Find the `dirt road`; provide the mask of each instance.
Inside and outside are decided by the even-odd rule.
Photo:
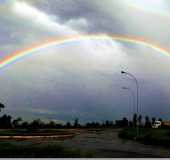
[[[77,148],[83,151],[89,151],[94,154],[95,157],[138,157],[143,158],[148,157],[170,157],[170,148],[166,148],[158,146],[145,145],[134,141],[126,140],[119,139],[118,136],[119,129],[108,129],[110,130],[96,131],[98,132],[93,131],[83,132],[78,133],[74,138],[70,139],[66,139],[58,141],[53,140],[50,144],[54,143],[58,143],[66,147]],[[50,141],[46,142],[49,143],[49,142]]]
[[[130,158],[134,157],[143,158],[148,158],[153,157],[164,158],[162,157],[169,158],[170,156],[170,146],[169,148],[165,147],[148,145],[141,144],[135,141],[127,140],[123,140],[118,137],[118,133],[121,129],[106,129],[98,131],[93,130],[81,129],[79,130],[75,130],[71,131],[74,132],[74,136],[71,137],[57,138],[54,136],[50,137],[46,137],[38,139],[32,139],[21,141],[14,141],[15,144],[20,145],[46,146],[50,145],[54,145],[58,144],[63,146],[66,148],[73,148],[78,149],[82,152],[87,153],[92,153],[90,154],[94,156],[92,157],[101,158],[126,158],[124,157]],[[12,143],[11,139],[9,142]],[[60,135],[63,136],[63,134]]]

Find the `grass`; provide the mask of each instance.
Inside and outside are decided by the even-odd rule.
[[[77,158],[86,157],[84,158],[90,157],[88,158],[93,157],[92,154],[93,153],[83,152],[77,149],[70,148],[66,148],[62,146],[58,145],[35,146],[29,145],[16,145],[9,143],[4,142],[0,142],[0,157],[3,158]]]
[[[139,131],[139,135],[136,139],[136,140],[146,144],[159,145],[166,146],[170,146],[170,129],[165,129],[161,128],[155,129],[149,128],[145,129],[147,128],[140,128]],[[119,137],[125,139],[129,139],[134,140],[134,139],[136,136],[136,129],[134,128],[128,128],[121,130],[119,133]]]
[[[80,158],[82,157],[89,158],[93,157],[93,153],[86,151],[84,151],[74,148],[65,147],[61,145],[57,144],[46,144],[40,145],[42,144],[34,145],[33,144],[26,141],[5,140],[1,141],[0,142],[0,158]],[[36,130],[16,129],[1,129],[0,132],[0,136],[33,136],[40,135],[44,136],[55,135],[67,135],[72,133],[74,132],[68,129],[50,129]]]

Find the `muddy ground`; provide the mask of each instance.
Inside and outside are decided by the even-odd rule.
[[[33,140],[19,141],[16,143],[20,144],[25,143],[33,145],[40,145],[42,146],[57,144],[61,145],[67,148],[73,148],[80,149],[81,151],[90,153],[93,157],[101,157],[108,158],[106,157],[117,158],[132,157],[147,158],[151,157],[155,158],[156,157],[160,158],[161,157],[170,157],[170,148],[160,146],[156,146],[141,144],[139,142],[128,140],[123,140],[118,137],[118,133],[121,129],[108,129],[96,131],[94,130],[87,130],[81,129],[83,130],[75,130],[75,135],[71,137],[65,138],[53,138],[55,137],[48,138],[44,138]]]

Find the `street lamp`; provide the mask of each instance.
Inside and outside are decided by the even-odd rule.
[[[131,93],[133,104],[133,110],[134,112],[135,104],[135,94],[133,90],[131,88],[123,86],[122,89],[125,90],[129,91]]]
[[[139,92],[138,94],[139,90],[139,85],[136,77],[132,74],[128,72],[122,71],[121,72],[122,74],[126,74],[126,75],[131,77],[131,79],[132,77],[135,82],[136,86],[136,103],[137,107],[136,105],[137,109],[137,120],[136,133],[138,135],[136,135],[138,138],[139,132],[138,119],[138,109],[139,105],[138,100],[138,96]]]

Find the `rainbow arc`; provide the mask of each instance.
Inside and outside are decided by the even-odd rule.
[[[1,60],[0,61],[0,68],[2,68],[6,66],[8,66],[18,61],[23,59],[28,56],[31,56],[32,54],[36,54],[37,51],[41,51],[43,49],[64,44],[75,43],[80,41],[91,40],[112,40],[130,43],[145,46],[151,48],[158,52],[168,56],[170,56],[170,51],[166,50],[166,49],[143,38],[139,37],[128,36],[112,35],[107,35],[97,34],[95,35],[83,35],[69,36],[52,38],[38,44],[36,44],[22,50],[14,52],[10,54]]]

